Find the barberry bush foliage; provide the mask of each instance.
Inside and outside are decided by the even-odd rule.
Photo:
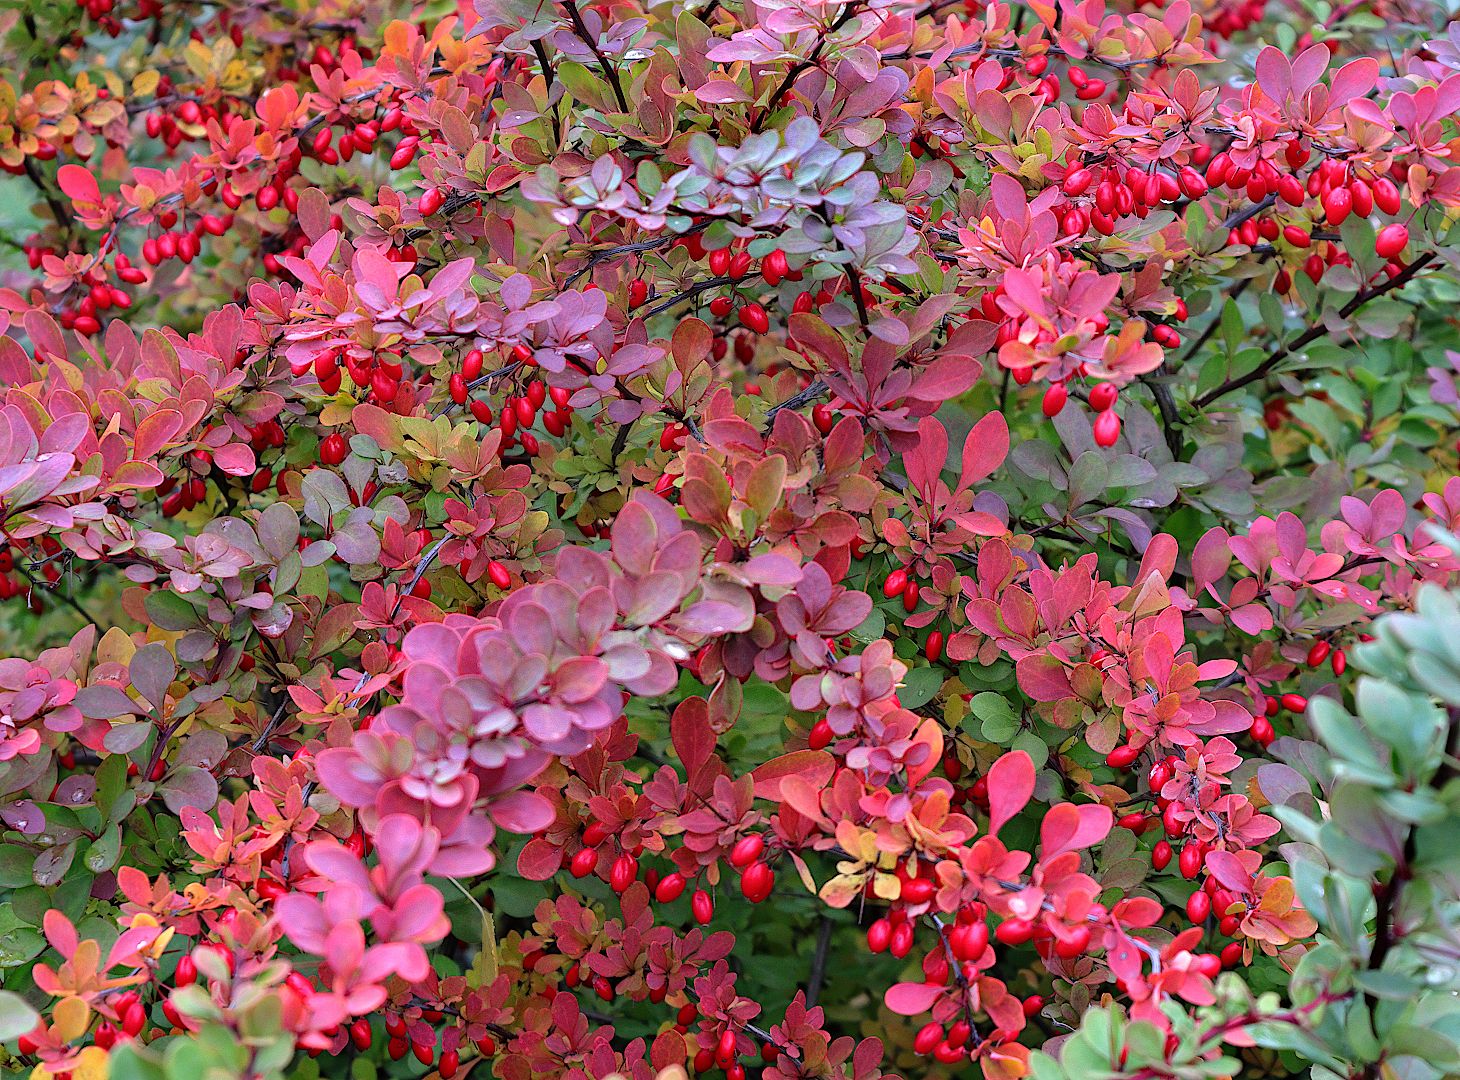
[[[1176,1080],[1238,1076],[1429,1080],[1460,1074],[1460,447],[1460,26],[1437,0],[473,0],[6,0],[0,4],[0,633],[0,1064],[39,1080],[436,1077],[829,1080],[919,1077]]]

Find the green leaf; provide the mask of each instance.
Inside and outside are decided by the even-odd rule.
[[[0,1041],[8,1042],[33,1030],[40,1019],[39,1014],[18,995],[10,991],[0,990]]]
[[[903,708],[917,709],[932,699],[941,688],[945,680],[943,670],[938,667],[926,666],[911,669],[907,674],[902,685],[896,692]]]

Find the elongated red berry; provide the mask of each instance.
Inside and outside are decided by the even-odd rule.
[[[686,880],[683,874],[676,871],[667,875],[660,880],[655,890],[655,899],[661,903],[670,903],[679,898],[686,886]]]
[[[764,308],[758,303],[751,303],[742,306],[738,312],[738,319],[745,327],[758,334],[765,334],[769,329],[769,320]]]
[[[1095,420],[1093,427],[1093,436],[1097,445],[1106,448],[1113,446],[1119,438],[1121,423],[1117,413],[1112,409],[1100,413]]]
[[[764,838],[759,834],[751,834],[740,839],[732,849],[728,859],[731,865],[737,868],[743,868],[758,860],[765,847]]]
[[[1375,239],[1375,251],[1378,256],[1387,260],[1395,258],[1402,253],[1409,243],[1409,232],[1407,227],[1400,223],[1391,223],[1380,229]]]

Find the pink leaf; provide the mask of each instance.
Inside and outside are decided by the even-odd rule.
[[[909,481],[927,498],[931,499],[947,456],[948,440],[946,431],[941,423],[931,415],[920,420],[918,428],[919,443],[916,449],[906,454],[905,461]]]
[[[800,776],[815,787],[823,786],[829,781],[835,770],[835,761],[830,755],[821,751],[806,750],[789,753],[773,759],[756,768],[751,774],[754,781],[756,798],[780,801],[780,786],[783,779],[789,776]]]
[[[1035,772],[1032,760],[1026,752],[1021,750],[1006,753],[996,761],[987,774],[990,818],[990,833],[995,834],[1026,806],[1033,793],[1035,780]]]
[[[75,202],[96,204],[101,202],[101,196],[96,179],[88,169],[75,164],[68,164],[60,167],[57,174],[57,181],[62,191]]]
[[[1016,664],[1016,673],[1019,686],[1037,702],[1059,701],[1074,694],[1062,664],[1052,656],[1040,652],[1021,658]]]
[[[1113,813],[1104,805],[1080,805],[1061,803],[1052,807],[1045,817],[1041,826],[1041,860],[1047,862],[1063,852],[1082,849],[1100,841],[1108,834],[1113,824]],[[991,781],[989,790],[992,796],[993,785]]]
[[[973,427],[964,443],[959,488],[964,489],[987,478],[1002,465],[1009,451],[1010,439],[1007,421],[1001,412],[993,411],[981,418]]]
[[[934,1003],[945,991],[944,986],[921,983],[904,982],[895,984],[886,990],[884,999],[888,1008],[894,1012],[906,1016],[914,1016],[928,1011]]]
[[[543,839],[535,838],[524,847],[518,859],[518,873],[527,880],[542,881],[550,879],[562,866],[563,850]]]

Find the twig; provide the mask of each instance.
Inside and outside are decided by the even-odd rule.
[[[863,286],[859,272],[853,265],[847,265],[846,272],[850,283],[854,301],[860,323],[864,331],[870,331],[870,319],[863,295]]]
[[[733,284],[735,279],[728,276],[709,279],[700,282],[654,306],[644,313],[647,318],[664,312],[684,301],[693,298],[701,293],[729,284]]]
[[[1266,359],[1246,375],[1227,381],[1197,398],[1193,403],[1195,410],[1200,411],[1229,393],[1264,379],[1287,357],[1327,335],[1330,331],[1322,321],[1306,330],[1292,341],[1281,345]],[[1437,257],[1434,252],[1428,252],[1415,260],[1393,278],[1360,292],[1338,311],[1339,318],[1346,318],[1372,300],[1404,285]]]
[[[570,287],[578,278],[590,271],[600,263],[620,255],[631,254],[655,249],[708,228],[709,222],[704,222],[696,225],[682,233],[667,234],[648,240],[617,245],[591,254],[586,264],[573,272],[564,282],[564,288]]]
[[[809,974],[805,1000],[807,1009],[815,1007],[824,980],[829,947],[834,925],[832,918],[824,914],[820,918],[816,945]]]
[[[592,36],[585,24],[574,0],[561,0],[571,20],[576,34],[590,48],[609,81],[622,112],[626,113],[630,111],[617,69],[602,51],[597,39]]]
[[[57,224],[69,231],[74,223],[69,210],[56,192],[51,189],[40,173],[33,158],[27,157],[24,162],[24,170],[26,175],[42,195],[55,218]]]
[[[769,432],[773,427],[776,416],[783,410],[789,409],[796,410],[826,393],[829,389],[826,383],[820,379],[816,379],[790,398],[771,408],[767,413],[764,424],[764,431]]]

